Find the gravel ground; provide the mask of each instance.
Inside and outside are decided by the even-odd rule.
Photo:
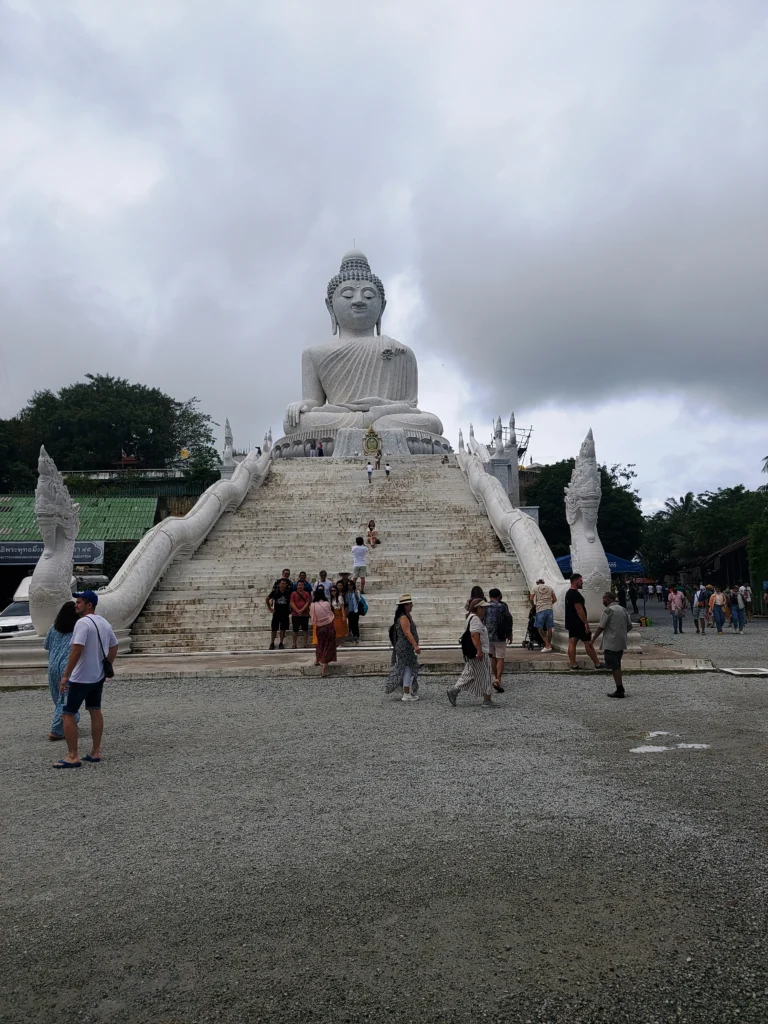
[[[608,701],[604,674],[516,676],[494,712],[467,701],[452,710],[438,680],[425,681],[422,702],[409,706],[387,697],[376,680],[195,679],[108,685],[104,764],[61,773],[46,767],[60,748],[44,741],[50,708],[43,692],[0,693],[3,766],[1,1015],[6,1024],[63,1021],[94,1022],[529,1022],[533,1024],[765,1022],[768,1018],[766,789],[768,684],[719,674],[632,676],[627,701]],[[632,753],[637,746],[667,746],[665,752]],[[707,744],[705,749],[679,749],[678,743]]]
[[[684,631],[682,635],[674,635],[670,614],[663,612],[655,615],[649,604],[649,614],[654,622],[654,626],[641,629],[642,637],[690,656],[709,658],[716,667],[768,667],[768,619],[760,618],[748,623],[742,636],[735,632],[726,624],[723,635],[718,635],[715,629],[707,629],[703,636],[697,633],[689,608],[684,618]]]

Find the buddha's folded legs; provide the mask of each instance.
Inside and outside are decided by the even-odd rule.
[[[426,431],[441,436],[443,427],[440,420],[432,414],[414,411],[393,413],[388,411],[387,406],[373,408],[366,412],[350,412],[326,411],[321,407],[302,414],[298,426],[292,426],[285,421],[283,425],[286,436],[298,432],[328,429],[338,429],[350,427],[365,429],[373,424],[379,429],[410,429]]]

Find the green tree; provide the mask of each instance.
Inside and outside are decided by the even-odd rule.
[[[643,523],[639,497],[631,485],[635,477],[634,467],[616,464],[609,469],[604,466],[600,466],[602,495],[598,521],[599,537],[606,551],[630,559],[635,555],[641,543]],[[569,459],[542,468],[536,480],[525,489],[525,504],[539,505],[539,523],[543,533],[557,558],[570,552],[570,530],[565,517],[564,491],[571,478],[575,460]]]
[[[196,397],[181,403],[159,390],[112,376],[88,374],[85,381],[62,388],[56,395],[50,390],[36,392],[18,416],[4,424],[5,431],[0,431],[0,479],[6,480],[19,463],[34,474],[39,448],[43,443],[61,470],[91,471],[119,467],[123,453],[134,458],[138,467],[165,468],[179,464],[180,448],[187,447],[192,454],[185,467],[191,476],[210,473],[218,463],[211,418],[199,411]]]

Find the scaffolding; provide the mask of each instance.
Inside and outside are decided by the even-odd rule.
[[[517,441],[517,445],[518,463],[522,464],[524,460],[529,447],[531,437],[533,430],[532,426],[525,428],[516,426],[515,430]],[[495,423],[492,427],[491,442],[487,446],[489,454],[493,455],[495,448]],[[509,440],[509,426],[502,426],[502,439],[505,449]]]

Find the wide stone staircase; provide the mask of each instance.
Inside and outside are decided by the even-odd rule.
[[[269,646],[270,616],[264,599],[285,566],[295,579],[302,568],[312,578],[325,568],[332,579],[352,567],[351,547],[369,519],[375,519],[382,543],[369,556],[366,592],[370,613],[360,620],[362,645],[389,645],[387,633],[399,595],[408,591],[414,598],[414,614],[422,644],[455,645],[464,627],[464,605],[474,584],[501,589],[514,617],[514,642],[522,643],[527,623],[526,583],[516,559],[504,552],[482,508],[476,502],[454,460],[443,466],[436,455],[394,461],[390,480],[379,470],[369,485],[363,462],[326,459],[275,460],[263,486],[247,495],[238,512],[223,515],[199,550],[188,560],[172,565],[155,590],[132,628],[133,651],[146,654],[262,650]]]

